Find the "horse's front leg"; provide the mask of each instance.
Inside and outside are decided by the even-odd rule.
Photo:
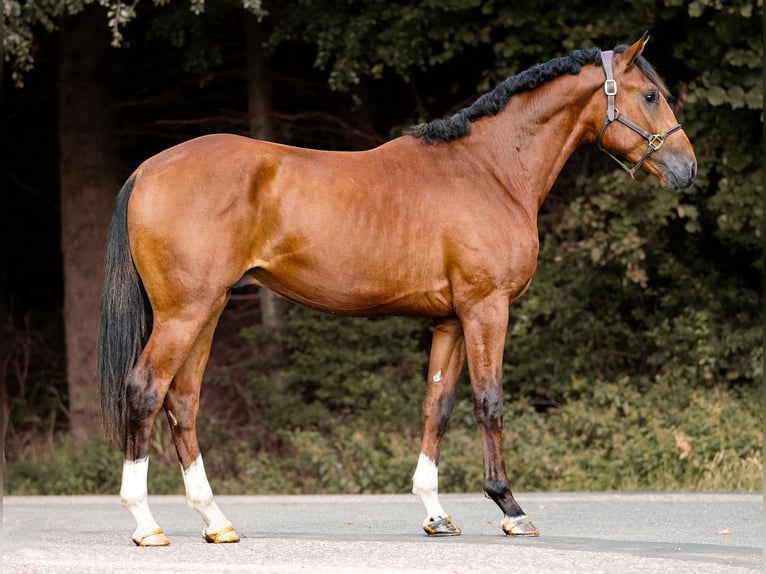
[[[474,414],[480,428],[484,470],[484,488],[486,495],[498,505],[505,515],[500,526],[506,534],[514,536],[539,536],[539,532],[514,498],[506,472],[502,440],[503,412],[502,360],[508,316],[508,299],[498,297],[474,306],[462,317],[474,406]]]
[[[446,430],[452,411],[457,383],[465,360],[465,348],[462,327],[457,319],[441,320],[435,324],[429,362],[426,392],[423,404],[424,430],[421,452],[413,479],[413,493],[419,496],[426,510],[426,517],[423,523],[424,529],[430,536],[459,535],[461,532],[441,506],[438,497],[438,464],[443,436]]]

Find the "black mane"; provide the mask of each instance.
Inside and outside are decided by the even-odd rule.
[[[545,63],[537,65],[503,81],[491,91],[483,95],[470,105],[460,110],[450,117],[435,120],[412,127],[406,133],[421,139],[427,144],[452,141],[467,135],[471,128],[471,123],[484,117],[497,115],[506,105],[513,95],[532,90],[549,81],[565,74],[578,74],[584,65],[602,65],[601,50],[595,47],[587,50],[578,50],[565,57],[557,58]],[[666,95],[667,90],[655,70],[643,57],[639,57],[635,62],[645,75]],[[613,50],[618,53],[624,52],[628,47],[620,45]]]

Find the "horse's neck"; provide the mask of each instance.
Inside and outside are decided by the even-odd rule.
[[[535,90],[513,96],[501,113],[483,123],[477,134],[487,145],[496,147],[494,155],[504,159],[494,164],[497,179],[505,184],[516,200],[524,198],[535,210],[539,209],[559,175],[566,161],[579,146],[592,139],[593,123],[591,104],[598,90],[598,68],[587,66],[577,75],[565,75],[544,84]]]

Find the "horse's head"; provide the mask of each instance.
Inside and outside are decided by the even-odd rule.
[[[603,100],[606,105],[606,114],[597,140],[598,146],[621,165],[632,177],[638,169],[642,169],[658,178],[665,187],[674,191],[689,187],[694,183],[697,166],[695,155],[691,144],[666,100],[667,90],[659,76],[641,55],[648,38],[646,33],[637,42],[627,48],[619,47],[612,51],[602,52],[602,59],[606,80],[604,86]],[[615,156],[626,158],[634,165],[629,168]]]

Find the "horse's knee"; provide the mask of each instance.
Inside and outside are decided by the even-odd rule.
[[[497,428],[502,428],[503,416],[503,397],[502,388],[498,391],[494,390],[483,389],[474,393],[474,415],[477,421],[481,426],[494,429]]]
[[[436,432],[437,436],[443,436],[448,426],[453,409],[455,399],[454,394],[444,394],[432,399],[427,398],[424,403],[423,414],[428,423]]]

